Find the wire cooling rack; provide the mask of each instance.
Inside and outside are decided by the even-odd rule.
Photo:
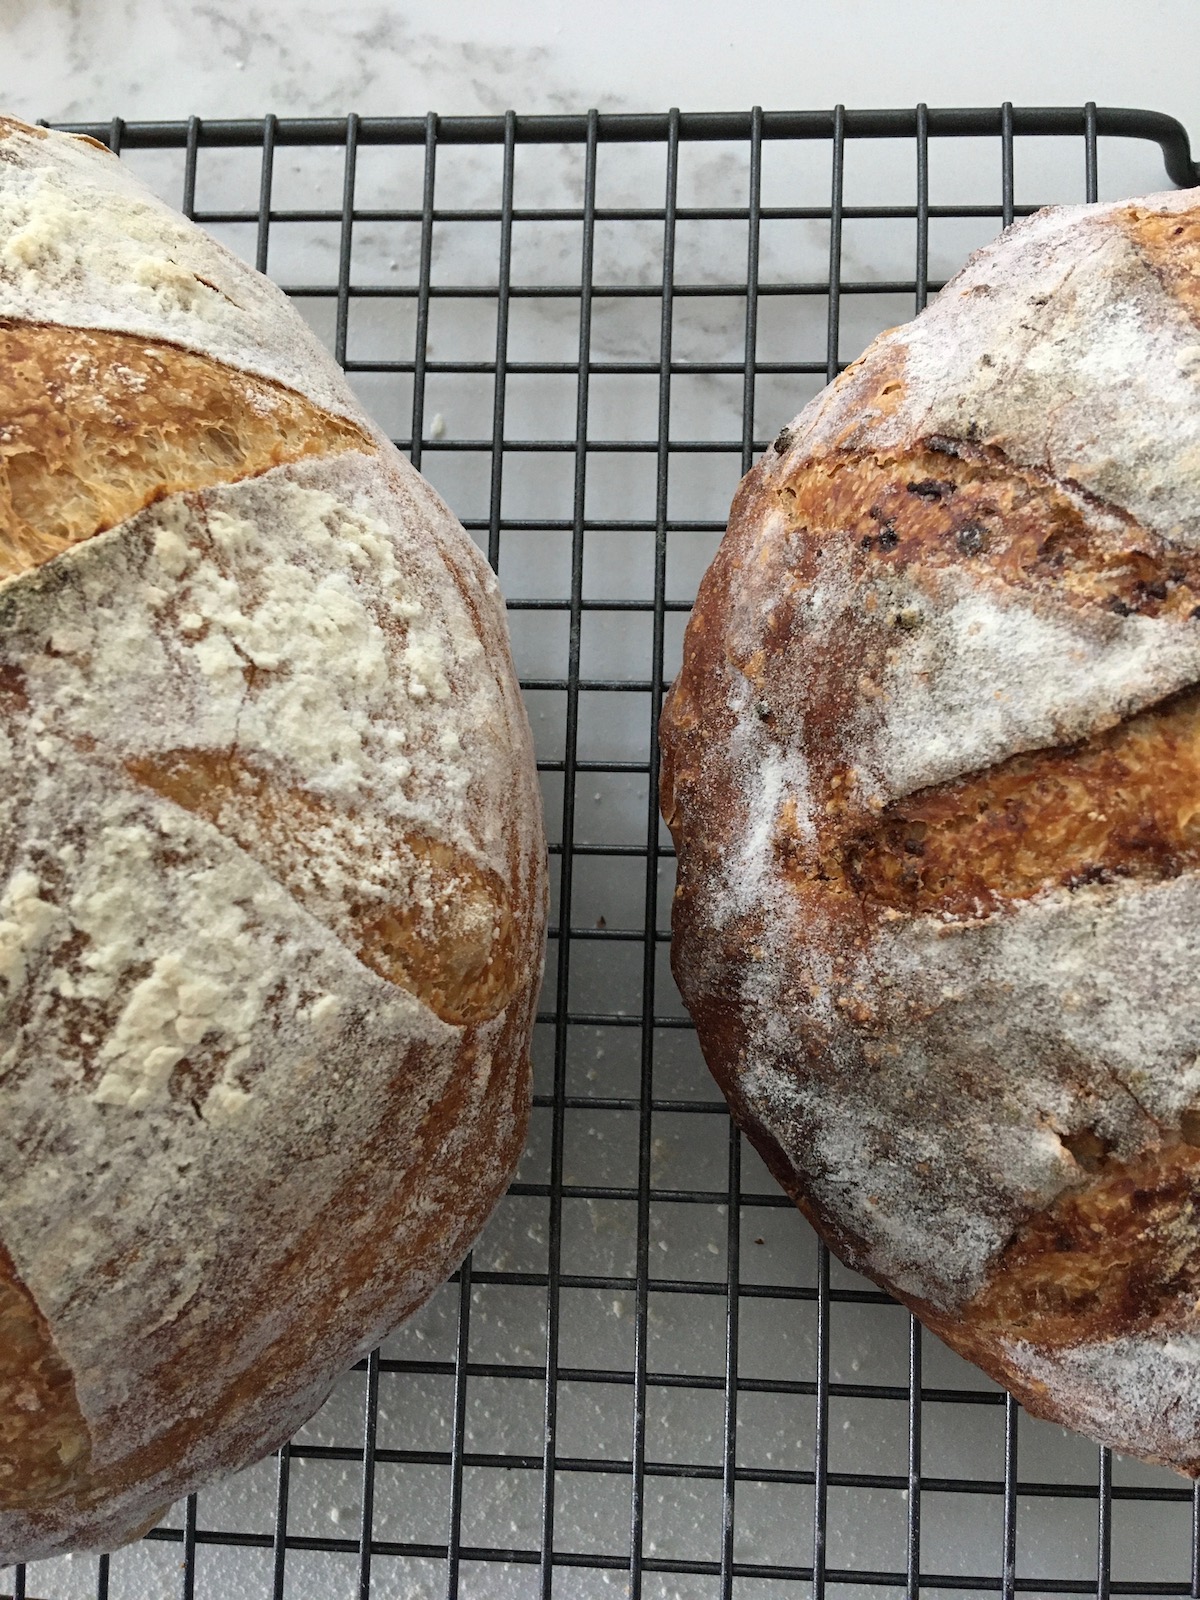
[[[106,1558],[64,1558],[14,1572],[21,1600],[239,1599],[586,1600],[608,1594],[671,1600],[996,1594],[1200,1595],[1200,1501],[1185,1484],[1032,1420],[871,1285],[833,1262],[736,1134],[705,1071],[666,965],[673,856],[655,806],[658,716],[695,586],[718,541],[735,482],[781,425],[883,326],[909,317],[974,246],[1040,203],[1133,193],[1197,180],[1183,128],[1157,113],[1097,108],[996,109],[521,118],[122,123],[82,128],[134,163],[152,185],[286,287],[377,416],[442,491],[500,572],[541,761],[555,897],[542,1012],[535,1033],[535,1126],[518,1180],[456,1280],[340,1385],[324,1411],[277,1456],[179,1506],[140,1543]]]

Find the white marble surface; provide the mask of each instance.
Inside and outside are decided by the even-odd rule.
[[[868,0],[678,4],[657,0],[370,3],[366,0],[0,0],[0,108],[52,121],[310,114],[695,109],[895,104],[1104,103],[1168,110],[1200,137],[1200,37],[1194,0],[1117,0]],[[1018,1512],[1018,1574],[1084,1579],[1094,1572],[1095,1502],[1027,1499]],[[946,1574],[998,1571],[999,1500],[928,1493],[924,1500],[923,1567]],[[830,1561],[835,1565],[903,1568],[906,1507],[899,1491],[832,1493]],[[1165,1581],[1187,1578],[1189,1521],[1185,1506],[1118,1502],[1113,1576]],[[650,1306],[651,1370],[720,1372],[724,1356],[724,1299],[657,1295]],[[946,1477],[1003,1475],[1003,1410],[930,1404],[925,1410],[925,1471]],[[663,1477],[648,1480],[647,1553],[712,1557],[720,1534],[719,1484]],[[537,1546],[539,1474],[476,1469],[466,1475],[464,1537],[468,1543]],[[736,1559],[788,1562],[811,1558],[811,1491],[739,1486]],[[742,1302],[742,1373],[811,1377],[816,1359],[812,1305],[762,1299]],[[835,1309],[834,1380],[904,1385],[908,1323],[892,1308]],[[543,1290],[485,1286],[472,1296],[472,1358],[536,1364],[544,1357]],[[659,1187],[724,1189],[728,1141],[723,1115],[656,1118],[651,1180]],[[834,1470],[904,1473],[907,1417],[902,1402],[835,1400],[831,1416]],[[473,1380],[468,1390],[467,1449],[537,1455],[541,1448],[540,1384]],[[720,1393],[652,1388],[647,1451],[657,1461],[720,1463]],[[626,1479],[566,1474],[559,1479],[558,1547],[623,1552],[629,1523]],[[727,1228],[723,1207],[654,1205],[654,1270],[668,1277],[722,1278]],[[580,1184],[636,1182],[636,1115],[583,1109],[567,1114],[566,1179]],[[450,1378],[393,1374],[383,1380],[380,1443],[445,1451],[453,1416]],[[574,1291],[564,1297],[561,1360],[584,1367],[628,1364],[633,1324],[628,1295]],[[375,1537],[441,1541],[445,1528],[447,1470],[412,1466],[380,1472]],[[560,1453],[625,1459],[629,1448],[629,1390],[568,1383],[560,1392]],[[812,1402],[743,1393],[740,1462],[804,1469],[812,1451]],[[307,1462],[293,1474],[291,1533],[357,1538],[360,1480],[353,1464]],[[811,1285],[816,1264],[811,1236],[791,1212],[746,1209],[742,1243],[745,1280]],[[634,1270],[630,1206],[568,1200],[564,1236],[572,1270],[621,1276]],[[573,1095],[637,1095],[637,1030],[577,1030],[569,1072]],[[642,916],[641,863],[579,860],[573,922],[636,927]],[[481,1269],[544,1271],[548,1238],[544,1201],[509,1199],[474,1256]],[[596,774],[580,792],[580,836],[635,845],[644,836],[646,795],[637,778]],[[710,296],[677,303],[675,359],[741,360],[744,303]],[[640,950],[582,944],[571,997],[581,1010],[639,1009]],[[510,454],[505,463],[504,516],[570,516],[570,458]],[[491,437],[491,380],[430,374],[423,432],[446,439]],[[513,301],[510,359],[573,360],[578,344],[578,301]],[[677,379],[671,414],[675,436],[738,437],[741,378]],[[266,1463],[201,1497],[200,1526],[269,1534],[274,1523],[274,1465]],[[597,301],[591,353],[598,360],[658,359],[658,306],[652,299]],[[584,619],[584,671],[639,678],[649,665],[645,619],[601,612]],[[607,597],[645,593],[651,575],[645,536],[590,534],[584,592]],[[760,356],[824,359],[824,303],[780,298],[760,303]],[[591,435],[610,439],[654,436],[657,379],[593,381]],[[592,457],[588,517],[653,516],[651,460]],[[585,710],[585,755],[635,761],[646,757],[645,698],[612,695]],[[1027,1419],[1021,1423],[1022,1477],[1095,1483],[1096,1451],[1084,1441]],[[672,517],[722,518],[737,474],[736,458],[690,456],[672,463]],[[509,382],[508,437],[571,435],[574,379]],[[680,160],[683,204],[745,204],[746,151],[691,146]],[[494,308],[479,300],[434,302],[431,358],[488,360],[495,349]],[[563,594],[565,539],[507,534],[500,573],[511,596]],[[661,226],[629,224],[597,233],[597,280],[650,285],[661,269]],[[197,1600],[250,1600],[270,1593],[270,1551],[200,1549]],[[277,156],[275,204],[340,207],[341,152],[285,150]],[[337,231],[317,224],[275,231],[269,268],[283,282],[334,285]],[[355,232],[354,282],[405,284],[416,277],[418,232],[364,223]],[[912,273],[912,225],[846,226],[846,277],[877,280]],[[178,1591],[178,1546],[145,1542],[114,1558],[112,1600],[162,1600]],[[679,232],[679,274],[692,282],[734,282],[745,267],[744,226]],[[997,199],[996,150],[959,145],[934,152],[934,201]],[[578,150],[518,154],[518,206],[579,204]],[[578,282],[580,230],[565,226],[516,239],[515,282]],[[823,276],[829,246],[821,224],[763,229],[763,279]],[[355,301],[350,354],[408,355],[413,333],[411,302]],[[601,203],[661,204],[661,152],[602,151]],[[434,239],[438,281],[495,283],[496,228],[478,225]],[[910,147],[848,154],[847,199],[870,204],[912,190]],[[828,149],[767,150],[763,200],[828,195]],[[495,150],[442,153],[440,204],[496,205],[498,166]],[[426,455],[425,469],[463,517],[487,514],[490,456]],[[1078,150],[1021,149],[1019,199],[1082,198]],[[458,1292],[451,1286],[390,1343],[394,1355],[453,1360]],[[295,1551],[288,1556],[288,1600],[351,1596],[357,1560]],[[198,203],[256,205],[254,153],[204,153]],[[515,646],[524,673],[554,677],[564,669],[562,617],[515,612]],[[361,156],[359,205],[419,205],[421,164]],[[715,1093],[686,1033],[670,1033],[660,1047],[656,1093],[691,1098]],[[305,1434],[311,1443],[357,1446],[361,1435],[362,1375],[350,1375]],[[1157,149],[1103,147],[1103,194],[1166,186]],[[438,1562],[378,1562],[377,1600],[431,1600],[445,1590]],[[851,357],[881,324],[910,315],[910,300],[861,296],[844,301],[842,356]],[[464,1600],[522,1600],[537,1593],[535,1567],[463,1567]],[[79,1600],[96,1593],[93,1561],[63,1559],[30,1572],[30,1595]],[[411,426],[411,378],[360,376],[362,397],[397,435]],[[770,437],[816,383],[769,377],[758,384],[756,433]],[[716,537],[708,533],[671,544],[670,594],[687,599]],[[995,225],[942,226],[931,239],[931,272],[948,273]],[[569,1568],[556,1577],[557,1600],[620,1595],[624,1575]],[[981,1387],[979,1376],[928,1339],[927,1384]],[[561,754],[562,705],[545,695],[530,702],[541,751]],[[132,156],[163,197],[179,203],[178,154]],[[712,1600],[711,1579],[651,1579],[646,1600]],[[548,1177],[548,1127],[539,1113],[521,1176],[536,1183]],[[1175,1484],[1170,1475],[1118,1462],[1117,1483]],[[800,1585],[738,1591],[738,1600],[798,1600]],[[308,300],[301,309],[330,338],[333,300]],[[774,1192],[767,1174],[746,1154],[744,1190]],[[231,247],[253,257],[253,227],[219,229]],[[668,635],[668,671],[678,648],[678,615]]]
[[[847,105],[1036,103],[1148,105],[1172,113],[1200,131],[1200,33],[1192,0],[959,0],[652,0],[506,0],[323,0],[0,0],[0,102],[20,115],[53,119],[331,113],[390,114],[573,110],[593,105],[608,110],[707,109]]]

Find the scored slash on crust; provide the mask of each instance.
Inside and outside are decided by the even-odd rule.
[[[529,1040],[541,967],[546,871],[535,768],[494,576],[445,506],[365,416],[330,357],[277,289],[160,202],[101,146],[0,120],[0,732],[7,768],[0,905],[4,1039],[0,1278],[0,1472],[24,1486],[42,1471],[46,1490],[0,1492],[0,1562],[136,1539],[169,1501],[274,1449],[321,1405],[337,1373],[423,1302],[463,1257],[516,1167],[530,1108]]]
[[[256,476],[287,462],[354,448],[375,455],[378,445],[360,426],[321,410],[300,394],[197,353],[125,333],[0,321],[0,579],[37,566],[61,551],[127,519],[162,496]]]

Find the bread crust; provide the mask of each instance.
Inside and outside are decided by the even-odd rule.
[[[1200,1474],[1200,1335],[1193,1284],[1200,1267],[1196,1141],[1200,1136],[1199,1008],[1192,978],[1200,951],[1195,686],[1200,678],[1200,392],[1200,198],[1193,190],[1120,205],[1043,211],[977,254],[917,322],[885,334],[789,426],[743,482],[687,631],[683,667],[664,708],[662,806],[679,851],[672,963],[712,1071],[777,1178],[844,1259],[880,1282],[1035,1411],[1145,1459]]]
[[[378,433],[282,295],[148,195],[105,151],[8,121],[0,130],[0,343],[16,356],[0,387],[14,414],[0,422],[9,493],[0,527],[0,874],[0,1333],[0,1563],[117,1544],[140,1534],[173,1499],[274,1449],[320,1406],[337,1375],[421,1303],[461,1260],[510,1179],[524,1139],[530,1097],[529,1042],[541,971],[547,887],[535,764],[494,576],[440,499]]]
[[[165,495],[254,476],[286,462],[348,449],[373,450],[374,442],[360,426],[322,410],[283,387],[195,353],[125,333],[11,323],[0,329],[0,579],[37,566],[71,545],[119,523]]]

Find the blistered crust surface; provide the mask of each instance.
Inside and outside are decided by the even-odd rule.
[[[1170,1158],[1200,1133],[1195,984],[1200,918],[1185,773],[1163,785],[1164,817],[1120,815],[1117,844],[1090,857],[1088,839],[1113,837],[1090,773],[1101,765],[1133,792],[1186,729],[1183,710],[1156,741],[1121,729],[1200,680],[1200,622],[1192,595],[1200,527],[1200,346],[1193,281],[1196,194],[1039,214],[978,255],[917,322],[887,334],[789,426],[740,488],[724,545],[703,583],[663,722],[663,807],[680,851],[673,964],[714,1072],[775,1173],[845,1257],[912,1303],[942,1334],[1040,1409],[1123,1448],[1191,1470],[1200,1459],[1194,1384],[1180,1385],[1175,1333],[1191,1338],[1194,1299],[1168,1283],[1149,1325],[1136,1327],[1116,1301],[1077,1307],[1079,1340],[1115,1353],[1076,1356],[987,1330],[989,1274],[1002,1257],[1040,1293],[1047,1261],[1021,1242],[1061,1197]],[[957,818],[952,796],[968,796],[1008,875],[995,891],[971,897],[951,843],[929,833]],[[1064,771],[1054,820],[1065,841],[1063,868],[1050,861],[1033,795]],[[1118,1185],[1104,1228],[1123,1229],[1140,1203],[1136,1185]],[[1180,1225],[1194,1254],[1200,1242],[1186,1209]],[[1127,1365],[1140,1358],[1137,1414]],[[1119,1366],[1126,1375],[1107,1401],[1103,1385]]]

